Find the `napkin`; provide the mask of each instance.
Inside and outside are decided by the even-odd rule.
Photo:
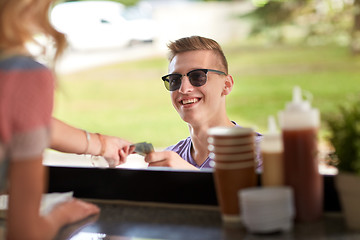
[[[71,192],[57,193],[49,193],[43,194],[40,209],[40,214],[42,215],[46,215],[57,205],[61,203],[66,202],[72,199],[73,195],[73,194],[72,190]],[[9,195],[5,194],[4,195],[0,195],[0,217],[1,219],[5,219],[8,206],[8,196]]]

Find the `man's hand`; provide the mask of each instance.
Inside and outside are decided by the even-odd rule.
[[[145,159],[146,160],[144,161],[149,163],[149,167],[168,167],[176,169],[197,170],[199,169],[192,165],[182,158],[176,153],[172,151],[164,151],[162,152],[152,152],[146,155]]]

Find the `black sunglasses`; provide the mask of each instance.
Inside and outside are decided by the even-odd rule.
[[[197,69],[190,71],[184,75],[176,73],[166,75],[162,77],[162,79],[167,90],[171,91],[175,91],[179,89],[181,85],[181,81],[182,77],[186,75],[189,79],[190,83],[194,86],[198,87],[203,85],[206,83],[207,79],[207,74],[208,72],[212,72],[217,73],[223,75],[227,75],[227,74],[221,71],[209,69]]]

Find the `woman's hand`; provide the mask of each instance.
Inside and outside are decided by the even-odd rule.
[[[110,167],[114,167],[118,165],[126,163],[126,159],[129,154],[133,153],[135,147],[130,147],[131,143],[123,139],[117,137],[102,135],[103,139],[104,139],[105,149],[104,154],[103,156],[108,163]]]

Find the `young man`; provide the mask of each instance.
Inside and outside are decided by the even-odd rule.
[[[193,36],[176,40],[168,45],[170,50],[169,61],[169,74],[161,78],[170,92],[172,103],[174,107],[184,121],[189,125],[190,136],[176,144],[167,148],[162,152],[154,152],[149,154],[145,157],[145,161],[149,162],[149,166],[155,166],[170,167],[180,169],[194,169],[211,168],[211,160],[209,156],[207,137],[207,130],[212,127],[219,126],[224,126],[233,127],[238,125],[229,119],[226,112],[226,97],[232,90],[234,83],[232,76],[228,72],[228,63],[220,46],[215,40],[197,36]],[[261,138],[259,134],[257,141]]]

